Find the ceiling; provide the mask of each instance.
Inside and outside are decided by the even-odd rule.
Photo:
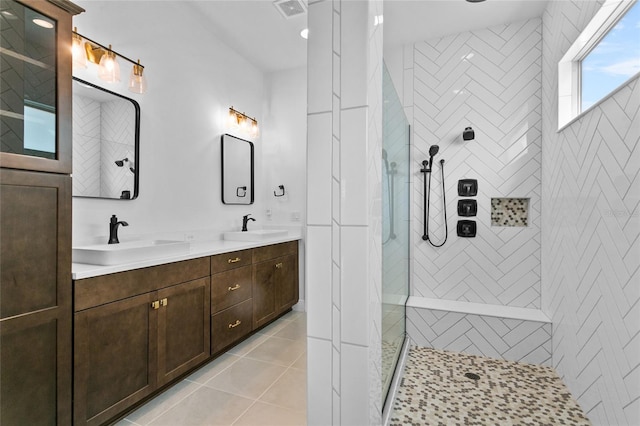
[[[213,24],[209,27],[214,34],[263,71],[270,72],[306,65],[306,41],[298,34],[306,26],[307,14],[285,19],[270,0],[189,0],[191,10]],[[384,0],[384,38],[385,48],[447,35],[541,16],[549,0],[490,0],[480,3],[469,3],[463,0]]]

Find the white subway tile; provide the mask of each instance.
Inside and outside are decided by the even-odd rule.
[[[308,19],[309,36],[307,43],[309,55],[307,61],[308,77],[307,94],[308,112],[313,113],[330,111],[332,102],[332,30],[331,26],[332,20],[332,2],[321,2],[309,4]]]
[[[341,320],[342,341],[354,344],[367,345],[369,340],[369,286],[368,257],[368,227],[342,227],[341,262]]]
[[[308,190],[307,199],[307,223],[311,225],[331,225],[331,196],[332,154],[331,113],[308,115],[307,186]]]
[[[331,280],[332,263],[331,258],[331,227],[325,226],[307,226],[306,253],[306,272],[307,293],[306,297],[307,313],[307,332],[309,336],[318,338],[331,339],[332,298],[331,291],[332,287]]]
[[[327,372],[331,371],[332,359],[332,349],[330,341],[308,337],[307,342],[307,417],[309,426],[324,426],[332,424],[332,401],[333,397],[331,377]]]
[[[357,108],[342,111],[341,116],[341,161],[341,225],[368,225],[367,162],[367,108]]]

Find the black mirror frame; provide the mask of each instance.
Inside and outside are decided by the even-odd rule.
[[[221,200],[223,204],[228,205],[249,205],[254,203],[255,184],[254,173],[254,146],[253,142],[240,138],[231,134],[226,133],[221,136]],[[251,184],[250,193],[250,198],[249,203],[233,203],[225,201],[224,180],[225,167],[224,162],[224,144],[225,136],[231,137],[244,142],[248,143],[250,147],[250,186]]]
[[[139,156],[140,125],[140,106],[138,102],[130,98],[103,88],[94,84],[73,76],[71,79],[80,83],[102,91],[128,101],[133,104],[135,111],[135,132],[134,141],[135,161],[134,184],[134,192],[132,198],[111,198],[87,196],[79,196],[73,195],[73,197],[80,198],[100,199],[107,200],[117,200],[130,201],[136,199],[139,194],[140,154]]]

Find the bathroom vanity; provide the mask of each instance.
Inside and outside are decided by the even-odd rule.
[[[74,424],[99,425],[116,418],[138,403],[215,357],[288,311],[298,300],[298,239],[275,243],[221,243],[225,248],[216,247],[209,256],[206,250],[192,250],[192,255],[178,256],[179,260],[128,270],[122,267],[92,267],[74,264]],[[227,251],[231,246],[242,249]]]

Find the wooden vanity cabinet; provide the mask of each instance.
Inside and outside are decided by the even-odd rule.
[[[245,338],[292,307],[298,300],[298,241],[284,243],[74,281],[74,423],[78,425],[100,425],[113,420],[156,391]]]
[[[298,282],[298,264],[297,241],[295,241],[254,249],[253,256],[253,328],[256,329],[266,324],[297,303],[299,297]]]
[[[210,282],[209,257],[75,281],[74,348],[74,424],[100,425],[112,419],[159,388],[207,360],[210,355]],[[190,281],[176,283],[185,279]]]

